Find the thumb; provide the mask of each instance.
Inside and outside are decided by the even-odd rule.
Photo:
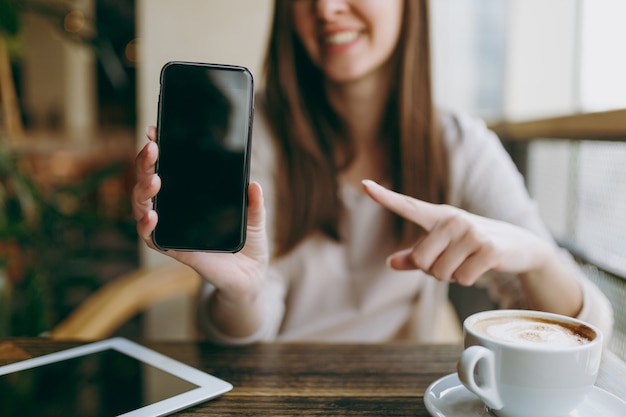
[[[265,229],[266,212],[265,211],[263,193],[260,184],[256,182],[251,182],[248,188],[248,228],[256,229],[260,228]]]
[[[251,182],[248,188],[248,217],[246,235],[246,242],[242,251],[243,254],[257,260],[263,260],[267,261],[268,255],[268,250],[266,228],[266,214],[261,186],[255,182]]]
[[[412,252],[412,248],[408,248],[397,252],[389,256],[386,261],[387,265],[391,268],[395,270],[412,270],[416,269],[415,264],[411,256]]]

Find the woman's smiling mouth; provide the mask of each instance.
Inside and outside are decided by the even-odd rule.
[[[355,41],[359,36],[359,31],[352,30],[348,31],[342,31],[329,34],[323,37],[322,40],[325,45],[332,46],[340,46],[348,44]]]

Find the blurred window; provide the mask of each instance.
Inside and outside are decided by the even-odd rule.
[[[502,105],[505,70],[506,27],[509,0],[437,0],[431,2],[433,57],[433,77],[436,102],[448,110],[468,112],[489,120],[499,120],[502,116]]]
[[[600,262],[626,275],[626,217],[626,142],[599,143],[595,142],[585,142],[576,148],[572,163],[572,179],[577,185],[572,196],[574,210],[567,237]],[[579,83],[581,107],[586,112],[626,108],[626,54],[623,43],[626,38],[626,26],[622,24],[626,13],[626,3],[622,0],[580,0],[580,78]]]
[[[580,4],[580,77],[579,83],[581,106],[585,111],[596,111],[626,107],[626,50],[623,43],[626,38],[626,27],[623,23],[626,16],[626,0],[578,0]]]

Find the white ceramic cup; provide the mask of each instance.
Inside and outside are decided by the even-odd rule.
[[[569,317],[543,312],[524,310],[492,310],[474,314],[466,319],[463,326],[465,347],[458,364],[458,375],[463,384],[483,401],[492,413],[500,417],[556,417],[567,416],[581,404],[596,381],[601,360],[603,340],[601,332],[594,326]]]

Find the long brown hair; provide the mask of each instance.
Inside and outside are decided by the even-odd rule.
[[[279,256],[287,253],[312,232],[321,231],[335,240],[339,240],[338,227],[342,209],[337,193],[337,173],[351,162],[354,150],[343,131],[343,124],[330,107],[324,94],[323,75],[309,59],[293,30],[290,0],[276,0],[265,66],[266,112],[269,124],[279,143],[283,164],[277,188],[277,214],[275,255]],[[445,202],[447,197],[447,165],[438,135],[437,120],[432,100],[431,79],[430,43],[427,0],[405,0],[403,21],[398,44],[392,58],[394,63],[395,81],[389,96],[380,134],[385,139],[386,153],[391,159],[391,180],[394,189],[404,194],[435,203]],[[396,233],[398,240],[406,243],[414,241],[420,232],[420,227],[398,217]],[[343,148],[340,154],[348,156],[338,164],[334,156],[336,147]]]

